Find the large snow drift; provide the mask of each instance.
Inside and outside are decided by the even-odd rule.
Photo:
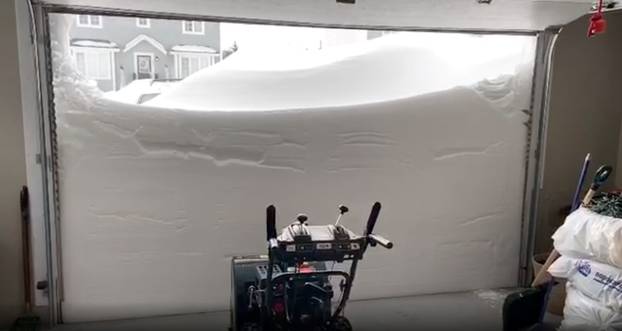
[[[499,80],[484,80],[471,86],[453,87],[458,80],[443,82],[441,78],[459,74],[426,51],[418,55],[407,45],[401,58],[399,46],[356,53],[356,61],[332,61],[333,65],[308,66],[298,79],[299,70],[271,71],[266,87],[261,83],[267,76],[243,67],[201,72],[151,103],[155,105],[225,110],[280,109],[273,111],[188,111],[121,104],[97,97],[61,56],[56,56],[56,99],[60,161],[60,185],[64,290],[63,315],[67,322],[227,309],[229,300],[229,265],[231,256],[262,253],[265,249],[265,206],[275,203],[280,227],[289,223],[299,211],[309,214],[311,224],[334,222],[338,204],[349,205],[351,212],[341,223],[360,232],[374,200],[384,203],[377,230],[397,243],[393,251],[370,250],[358,273],[353,294],[355,299],[457,291],[515,285],[517,277],[526,143],[526,103],[529,87],[517,82],[530,81],[529,74],[504,76]],[[205,81],[206,98],[194,98],[200,103],[184,104],[184,93],[195,93]],[[402,98],[398,96],[428,92],[427,82],[443,91]],[[522,54],[506,60],[521,65]],[[361,81],[377,76],[384,78],[377,82]],[[529,49],[533,42],[517,40]],[[328,87],[338,81],[339,91]],[[241,86],[249,94],[238,94]]]
[[[447,89],[461,85],[471,85],[485,78],[496,78],[503,74],[512,75],[516,73],[518,64],[529,63],[533,57],[532,49],[524,47],[528,37],[514,37],[522,42],[503,36],[478,36],[451,34],[402,32],[388,35],[373,40],[338,46],[322,50],[299,52],[286,49],[277,49],[270,52],[243,48],[215,66],[204,69],[187,78],[183,82],[146,104],[158,107],[198,110],[258,110],[330,107],[389,101]],[[527,89],[521,89],[511,85],[505,92],[529,92],[530,75],[517,77],[528,80],[512,82]]]

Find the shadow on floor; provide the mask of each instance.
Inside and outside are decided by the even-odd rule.
[[[509,290],[482,290],[473,292],[445,294],[349,302],[346,313],[356,331],[401,330],[413,330],[440,331],[459,330],[498,331],[502,329],[501,312],[505,296]],[[181,330],[228,330],[229,324],[229,311],[197,314],[147,318],[131,320],[96,322],[89,323],[67,324],[57,327],[53,331],[158,331]],[[554,330],[560,319],[550,316],[544,330]]]

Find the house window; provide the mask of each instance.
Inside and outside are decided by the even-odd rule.
[[[206,67],[209,67],[217,62],[217,56],[212,55],[196,54],[178,54],[177,57],[177,71],[179,78],[185,78],[194,73]]]
[[[74,55],[78,71],[87,79],[100,80],[111,80],[111,52],[107,51],[93,50],[74,50]]]
[[[182,32],[185,34],[198,34],[203,35],[204,33],[204,22],[194,21],[182,21]]]
[[[137,18],[136,21],[136,26],[142,28],[150,28],[150,19],[146,18]]]
[[[96,15],[78,15],[77,18],[77,26],[82,27],[98,28],[102,28],[102,16]]]

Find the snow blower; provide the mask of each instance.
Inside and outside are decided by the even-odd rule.
[[[282,230],[281,234],[277,237],[276,224],[276,210],[272,205],[267,208],[267,230],[268,256],[236,257],[232,261],[231,330],[302,330],[325,331],[349,331],[353,329],[347,318],[343,316],[346,303],[349,297],[358,264],[368,247],[379,245],[389,249],[393,248],[393,243],[373,232],[381,207],[377,201],[373,206],[363,235],[358,235],[338,223],[349,208],[340,205],[338,221],[333,225],[307,225],[307,215],[300,214],[292,224]],[[349,270],[335,270],[335,264],[349,263]],[[337,287],[341,293],[340,301],[332,302]]]

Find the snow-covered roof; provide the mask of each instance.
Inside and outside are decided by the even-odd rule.
[[[78,47],[104,48],[116,48],[119,46],[115,43],[107,40],[95,39],[72,39],[71,42],[71,46]]]
[[[159,42],[155,39],[144,34],[140,34],[132,40],[126,44],[126,45],[123,51],[126,52],[133,48],[142,42],[146,42],[150,44],[159,51],[164,54],[167,54],[166,48]]]
[[[176,45],[171,48],[172,53],[173,52],[180,52],[201,53],[218,53],[218,51],[212,48],[207,46],[195,45]]]

